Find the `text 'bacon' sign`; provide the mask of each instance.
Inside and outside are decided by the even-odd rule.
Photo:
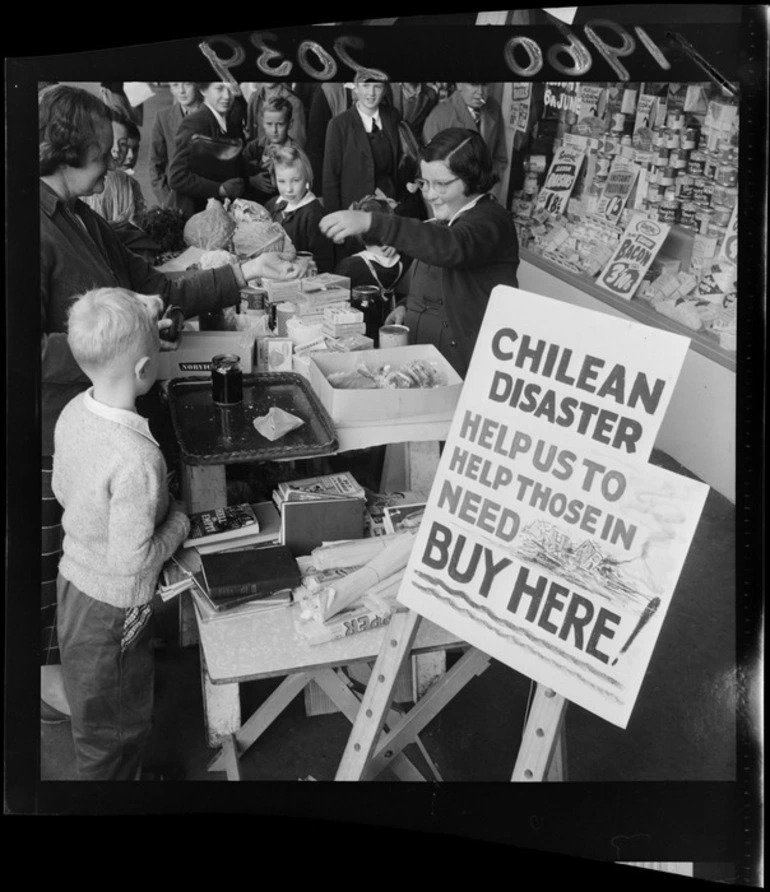
[[[505,286],[494,289],[398,598],[401,602],[495,658],[620,727],[626,728],[709,487],[648,464],[648,459],[688,347],[686,338]]]

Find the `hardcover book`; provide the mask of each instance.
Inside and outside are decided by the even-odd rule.
[[[292,593],[287,590],[280,591],[259,600],[252,600],[235,605],[225,610],[217,608],[209,598],[196,588],[192,588],[191,594],[196,611],[201,621],[206,624],[221,620],[267,612],[287,607],[292,603]]]
[[[202,542],[211,543],[224,541],[250,534],[259,532],[259,522],[254,506],[248,503],[217,508],[190,514],[190,533],[184,545],[196,545]]]
[[[308,501],[285,501],[281,508],[282,525],[281,530],[281,540],[294,556],[309,555],[314,548],[323,543],[342,540],[361,539],[364,533],[364,500],[360,498],[333,498]]]
[[[287,547],[283,545],[268,545],[260,548],[224,553],[205,554],[200,556],[204,587],[213,606],[218,610],[225,610],[244,602],[268,597],[279,591],[286,590],[290,591],[301,584],[301,575],[296,561]]]

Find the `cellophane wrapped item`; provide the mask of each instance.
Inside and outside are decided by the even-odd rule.
[[[228,248],[230,244],[236,225],[223,206],[216,198],[209,198],[205,209],[189,218],[184,226],[184,241],[188,245],[210,251]]]
[[[369,389],[384,388],[397,389],[430,388],[446,386],[447,382],[446,375],[435,363],[424,360],[414,360],[398,365],[387,363],[372,367],[362,362],[352,371],[337,372],[329,375],[327,380],[333,387],[343,389]]]

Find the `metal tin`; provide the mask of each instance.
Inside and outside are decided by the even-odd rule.
[[[659,215],[658,219],[662,222],[669,223],[676,223],[680,212],[680,203],[676,199],[668,200],[664,199],[659,206]]]
[[[669,150],[679,149],[681,146],[681,136],[680,131],[667,129],[666,146]]]
[[[654,149],[665,148],[666,140],[666,136],[665,129],[656,129],[653,133],[652,141],[652,145]]]
[[[669,150],[665,148],[659,148],[656,153],[654,160],[655,166],[659,168],[669,166],[670,154]]]
[[[687,169],[687,173],[694,177],[698,177],[703,176],[705,157],[703,153],[699,151],[694,151],[689,154]]]
[[[711,211],[708,207],[698,204],[695,211],[695,219],[697,231],[704,235],[706,235],[711,222]]]
[[[678,175],[675,183],[679,200],[693,200],[693,188],[694,178],[687,173]]]
[[[697,205],[691,201],[681,202],[680,209],[680,225],[693,229],[696,228],[696,215]]]
[[[698,144],[699,134],[698,129],[693,127],[688,127],[683,130],[681,141],[681,148],[687,151],[692,151],[696,149]]]
[[[726,188],[724,185],[715,182],[714,185],[711,198],[713,206],[721,205],[725,205],[724,196]]]
[[[530,171],[525,177],[522,187],[522,191],[527,194],[532,194],[537,192],[539,185],[538,178],[536,174]]]
[[[687,169],[688,153],[681,149],[673,150],[670,154],[670,165],[676,170],[682,170]]]
[[[722,199],[722,204],[732,209],[735,207],[738,201],[738,190],[734,187],[725,187]]]
[[[663,189],[658,183],[648,183],[646,198],[647,201],[657,203],[663,200]]]
[[[717,204],[712,207],[712,220],[713,224],[721,227],[725,227],[729,224],[732,213],[732,208],[719,204]]]
[[[709,181],[702,177],[694,178],[693,187],[693,200],[699,204],[704,206],[709,207],[711,203],[711,192],[708,187]]]
[[[675,186],[670,186],[665,188],[662,201],[672,201],[677,200],[677,195]]]
[[[659,221],[659,214],[660,202],[650,201],[646,201],[643,205],[643,209],[648,219],[655,221]]]
[[[736,187],[738,180],[738,169],[736,166],[723,164],[717,167],[714,179],[716,183],[728,187]]]
[[[685,118],[683,112],[671,112],[667,114],[666,123],[667,128],[675,130],[682,130],[684,127]]]
[[[712,153],[706,153],[704,157],[704,166],[703,177],[714,181],[719,164],[718,157]]]
[[[661,169],[659,180],[660,185],[664,187],[673,186],[675,176],[673,167],[667,167]]]

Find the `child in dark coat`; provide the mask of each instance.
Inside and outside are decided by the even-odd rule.
[[[279,194],[264,205],[273,220],[283,226],[297,251],[312,253],[318,272],[331,272],[333,265],[333,243],[321,234],[318,224],[324,213],[323,207],[312,191],[312,169],[306,154],[297,147],[277,148],[273,154],[273,174]]]

